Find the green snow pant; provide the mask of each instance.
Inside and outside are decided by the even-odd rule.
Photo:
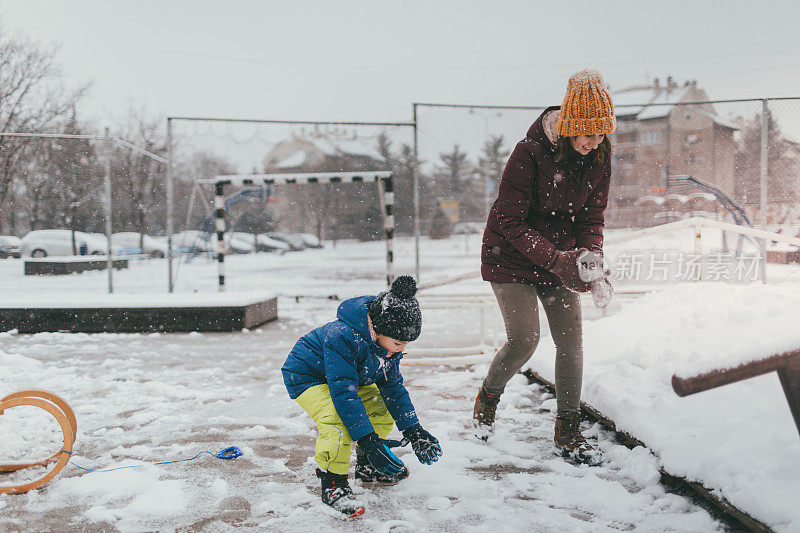
[[[507,341],[494,358],[483,384],[487,392],[501,394],[507,383],[533,355],[540,338],[540,328],[537,297],[541,301],[547,317],[552,337],[556,347],[555,378],[558,414],[563,415],[579,411],[583,371],[582,318],[579,294],[571,291],[564,286],[552,287],[537,287],[521,283],[492,283],[491,286],[497,298],[507,333]]]
[[[319,431],[315,449],[315,460],[320,469],[337,474],[348,475],[351,456],[351,438],[333,404],[328,385],[321,384],[308,388],[296,400],[316,423]],[[377,386],[373,384],[358,389],[358,394],[376,433],[383,439],[390,433],[395,421],[389,413]]]

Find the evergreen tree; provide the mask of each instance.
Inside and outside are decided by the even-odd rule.
[[[457,143],[451,152],[440,154],[440,164],[435,171],[436,186],[440,197],[460,201],[460,218],[464,220],[476,220],[481,217],[482,196],[475,191],[475,172],[467,157],[466,152],[461,151]]]
[[[482,155],[479,157],[476,172],[481,179],[483,192],[484,208],[483,214],[485,219],[488,214],[492,201],[496,198],[498,185],[509,154],[509,152],[503,149],[504,136],[492,136],[484,143]]]
[[[435,177],[443,195],[458,198],[462,195],[466,182],[471,172],[471,166],[467,158],[467,154],[460,149],[457,143],[450,153],[440,153],[440,165],[436,170]]]
[[[387,168],[391,168],[394,172],[396,163],[395,158],[392,152],[392,141],[384,131],[381,131],[376,142],[376,148],[381,157],[382,161],[386,164]]]
[[[414,229],[414,176],[416,172],[419,187],[418,191],[420,218],[425,218],[427,213],[431,211],[435,199],[426,194],[426,184],[430,184],[430,179],[423,175],[421,168],[421,162],[417,161],[412,147],[407,144],[403,144],[396,159],[398,179],[395,180],[397,224],[398,230],[411,234]]]
[[[392,140],[382,131],[377,140],[377,151],[381,155],[383,163],[392,171],[395,196],[395,227],[398,232],[407,233],[412,233],[414,225],[414,172],[419,172],[419,166],[414,155],[413,148],[406,144],[402,144],[399,155],[392,152]]]

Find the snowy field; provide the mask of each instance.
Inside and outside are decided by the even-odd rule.
[[[620,295],[605,315],[586,301],[584,318],[585,376],[582,397],[650,447],[630,450],[614,443],[599,427],[586,427],[585,434],[596,436],[606,459],[603,467],[574,467],[553,454],[552,440],[555,399],[520,376],[511,381],[499,407],[496,435],[486,444],[472,438],[469,428],[473,400],[488,366],[407,366],[403,374],[424,426],[441,440],[445,457],[429,468],[418,463],[409,449],[401,451],[412,476],[395,487],[369,488],[354,485],[368,505],[366,516],[348,521],[321,504],[312,460],[315,430],[310,419],[285,393],[279,369],[295,340],[311,328],[333,318],[338,302],[327,298],[379,292],[384,283],[382,243],[350,243],[284,255],[235,256],[227,260],[229,291],[279,293],[279,320],[251,331],[223,334],[0,334],[0,396],[24,388],[44,388],[67,398],[79,418],[73,463],[91,469],[145,464],[140,468],[90,473],[68,465],[51,484],[25,495],[0,495],[0,530],[87,530],[306,531],[310,528],[363,531],[713,531],[722,528],[707,512],[660,486],[658,468],[697,480],[777,531],[800,531],[800,441],[775,374],[682,399],[673,393],[668,382],[674,372],[686,375],[800,345],[796,305],[800,299],[797,266],[769,265],[768,277],[776,283],[676,282],[658,283],[621,279],[618,288],[646,288],[652,291],[636,299]],[[64,277],[24,277],[20,260],[0,261],[0,302],[17,303],[31,296],[63,295],[65,300],[105,292],[107,277],[103,271]],[[13,408],[0,417],[0,463],[45,456],[59,448],[57,424],[32,408]],[[422,348],[486,345],[492,332],[477,335],[478,312],[466,304],[460,309],[424,309],[423,335],[415,345]],[[479,238],[458,236],[444,242],[422,241],[422,283],[478,270]],[[162,292],[166,287],[165,261],[134,262],[130,269],[115,272],[115,289],[122,293]],[[216,265],[202,260],[179,265],[177,291],[214,293]],[[607,251],[610,257],[636,250],[693,251],[692,235],[635,241]],[[545,322],[542,341],[529,366],[552,380],[554,351]],[[202,455],[193,461],[157,466],[148,463],[188,458],[206,449],[214,452],[233,444],[245,453],[233,462]],[[413,273],[413,241],[397,240],[398,273]],[[469,280],[433,290],[437,293],[490,293],[486,283]],[[0,476],[0,484],[11,484],[42,475],[43,471]]]

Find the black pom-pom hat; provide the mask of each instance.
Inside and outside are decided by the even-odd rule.
[[[374,331],[379,334],[401,341],[409,342],[417,339],[421,332],[421,313],[418,300],[414,297],[417,291],[416,281],[410,276],[400,276],[393,281],[389,292],[381,292],[370,306],[368,312]]]

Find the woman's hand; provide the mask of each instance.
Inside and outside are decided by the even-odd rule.
[[[569,251],[562,251],[556,250],[548,265],[548,269],[553,273],[557,275],[568,289],[577,292],[588,292],[591,288],[591,284],[581,280],[579,272],[578,258],[582,253],[587,251],[586,247]]]

